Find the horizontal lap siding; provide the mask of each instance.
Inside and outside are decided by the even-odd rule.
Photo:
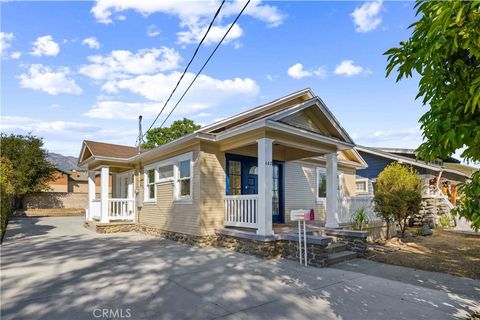
[[[192,191],[192,204],[181,203],[174,201],[174,183],[165,183],[157,185],[157,201],[154,203],[144,203],[142,208],[138,209],[138,222],[144,224],[160,228],[164,230],[195,235],[201,235],[200,210],[200,190],[199,149],[193,151]],[[143,171],[141,175],[140,187],[143,189]]]
[[[218,150],[217,146],[209,144],[202,144],[200,157],[201,167],[201,206],[202,230],[206,235],[210,235],[214,234],[215,230],[223,227],[224,223],[224,200],[226,179],[225,176],[225,153]]]
[[[316,204],[316,166],[295,162],[286,162],[285,169],[285,220],[289,222],[290,218],[289,215],[291,210],[303,208],[313,208],[315,211],[315,220],[325,221],[326,212],[326,208],[324,204]]]

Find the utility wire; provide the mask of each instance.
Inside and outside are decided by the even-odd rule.
[[[179,104],[182,100],[193,84],[215,53],[234,25],[240,17],[250,2],[252,0],[248,0],[247,2],[235,19],[226,32],[220,41],[210,55],[201,68],[197,73],[195,77],[191,82],[185,91],[175,105],[164,120],[160,126],[161,129],[165,123]]]
[[[148,132],[148,131],[152,129],[153,126],[159,118],[162,113],[166,107],[168,103],[177,89],[180,83],[184,77],[190,66],[197,54],[202,44],[206,38],[213,24],[220,12],[223,5],[224,5],[225,1],[226,0],[223,0],[220,5],[216,12],[207,29],[203,37],[199,43],[191,58],[174,88],[165,102],[162,108],[146,132],[142,135],[143,136],[139,139],[142,140]]]

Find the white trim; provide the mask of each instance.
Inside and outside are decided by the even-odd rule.
[[[360,195],[364,195],[369,193],[369,179],[367,178],[357,178],[355,181],[355,193]],[[356,187],[356,183],[358,182],[364,182],[365,184],[365,190],[363,191],[358,191]]]
[[[155,203],[157,200],[157,195],[156,180],[157,172],[154,166],[149,166],[144,168],[144,191],[143,202],[146,203]],[[148,173],[150,170],[154,170],[154,181],[152,182],[149,181],[147,184],[148,177]],[[152,184],[154,185],[154,197],[150,199],[150,191],[148,187]]]
[[[325,180],[326,178],[326,168],[317,166],[316,169],[316,173],[315,182],[316,180],[315,187],[315,195],[316,203],[319,204],[326,204],[326,200],[327,200],[326,196],[324,197],[319,197],[318,193],[319,183],[319,173],[322,172],[325,174]],[[326,194],[326,189],[325,192]]]

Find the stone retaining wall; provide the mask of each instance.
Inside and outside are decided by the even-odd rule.
[[[325,234],[333,239],[334,242],[340,242],[345,243],[348,250],[356,252],[360,256],[364,256],[366,252],[367,248],[367,243],[368,231],[356,231],[337,229],[326,229]]]
[[[435,228],[439,222],[439,217],[443,215],[450,215],[450,211],[447,205],[443,201],[443,200],[436,197],[424,197],[421,202],[420,207],[419,213],[411,217],[413,226],[421,227],[425,224],[431,228]]]

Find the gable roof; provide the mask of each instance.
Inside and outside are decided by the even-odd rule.
[[[434,164],[427,163],[421,160],[414,159],[394,153],[386,152],[379,148],[368,147],[362,146],[357,146],[356,149],[360,151],[368,153],[389,159],[397,161],[400,163],[404,163],[419,167],[425,168],[434,171],[439,172],[443,171],[448,172],[469,178],[472,176],[464,172],[444,167]]]
[[[300,129],[309,131],[350,144],[354,144],[353,140],[321,99],[313,93],[311,89],[307,88],[249,110],[199,129],[195,132],[216,135],[223,134],[231,130],[261,121],[272,122],[276,122]],[[317,130],[299,125],[289,118],[296,115],[300,115],[308,109],[313,110],[319,118],[324,119],[324,126]]]
[[[126,159],[134,156],[139,153],[137,147],[106,143],[87,140],[84,140],[79,158],[79,163],[86,160],[92,156],[95,157],[115,158]]]
[[[416,159],[417,155],[417,153],[415,149],[397,148],[382,148],[378,147],[375,149],[382,151],[395,154],[401,155],[412,158]],[[453,157],[449,156],[441,160],[445,163],[456,163],[460,164],[462,162],[461,161]]]

